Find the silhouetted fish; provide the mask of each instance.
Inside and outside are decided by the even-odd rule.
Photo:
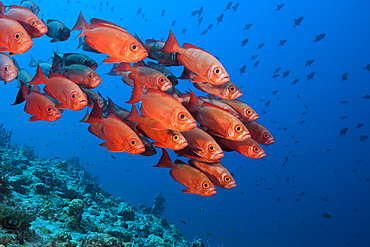
[[[185,34],[185,33],[187,30],[187,28],[184,28],[181,33],[181,34]]]
[[[256,61],[253,67],[253,68],[258,67],[258,66],[260,62],[259,60],[257,61]]]
[[[242,43],[241,47],[245,46],[248,42],[249,40],[249,38],[247,38],[243,40]]]
[[[340,136],[345,135],[346,135],[347,130],[348,132],[348,127],[343,128],[340,132]]]
[[[233,9],[233,13],[237,11],[239,4],[239,2],[237,3],[232,7]]]
[[[358,123],[356,129],[359,128],[363,127],[364,125],[364,123]]]
[[[324,218],[331,218],[331,216],[329,214],[325,213],[323,214],[322,214]]]
[[[306,121],[304,120],[302,120],[298,123],[301,124],[302,124]]]
[[[202,5],[198,11],[198,18],[202,13],[204,8],[203,7]]]
[[[137,11],[137,15],[141,14],[142,8],[141,6]]]
[[[249,29],[252,25],[252,23],[248,24],[245,24],[245,28],[244,26],[243,30],[249,30]]]
[[[360,137],[360,141],[364,141],[369,137],[366,135],[361,135]]]
[[[203,31],[202,32],[200,35],[205,35],[208,31],[208,29],[207,29]]]
[[[281,67],[279,67],[275,69],[274,73],[279,73],[281,69]]]
[[[283,79],[289,75],[290,74],[290,70],[286,70],[288,71],[283,72],[283,78],[282,76]]]
[[[245,73],[246,65],[243,65],[240,69],[239,67],[240,73],[240,75],[244,73]]]
[[[282,41],[281,39],[278,45],[279,46],[283,46],[287,41],[287,39],[283,39]]]
[[[368,62],[367,65],[362,69],[366,70],[365,69],[369,71],[370,71],[370,64]]]
[[[270,100],[266,102],[265,105],[266,108],[269,107],[270,103]]]
[[[347,101],[341,101],[342,104],[347,104],[349,102]]]
[[[217,25],[221,22],[222,22],[224,14],[222,13],[217,19]]]
[[[200,25],[202,23],[203,17],[200,17],[198,20],[198,25]]]
[[[301,17],[300,17],[296,19],[294,19],[294,23],[293,28],[294,28],[298,25],[300,25],[301,21],[302,23],[303,17],[302,15]]]
[[[347,118],[349,116],[345,115],[340,118],[343,120]]]
[[[213,26],[213,24],[210,24],[207,29],[210,30]]]
[[[258,45],[257,49],[260,49],[266,44],[262,43],[259,45]]]
[[[275,74],[271,77],[275,79],[280,76],[279,75],[279,74]]]
[[[276,95],[278,92],[278,90],[274,90],[272,95]]]
[[[314,62],[313,58],[312,60],[307,60],[305,66],[309,66]]]
[[[174,20],[171,25],[171,27],[175,26],[176,22],[176,20]]]
[[[232,1],[230,1],[227,5],[225,9],[226,12],[228,10],[231,9]]]
[[[361,98],[370,99],[370,95],[368,94],[367,94]]]
[[[161,14],[161,18],[163,15],[164,17],[165,9],[163,9]]]
[[[296,79],[292,82],[292,86],[294,84],[298,84],[296,83],[300,80],[298,79]]]
[[[250,59],[251,60],[253,60],[259,56],[256,54],[254,55],[252,55]]]
[[[278,4],[276,9],[275,10],[275,11],[280,10],[284,7],[285,4]]]
[[[342,81],[347,80],[348,72],[347,72],[343,74],[342,77],[341,82],[344,82]]]
[[[315,72],[311,72],[307,77],[307,81],[311,80],[311,78],[312,80],[315,74]]]
[[[322,33],[318,35],[317,35],[315,39],[315,40],[312,41],[315,43],[323,39],[326,35],[326,33]]]

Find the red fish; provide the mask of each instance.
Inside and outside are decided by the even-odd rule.
[[[96,102],[94,102],[94,106],[91,112],[89,117],[85,122],[92,124],[101,123],[101,131],[94,129],[100,127],[97,125],[95,125],[93,130],[97,136],[106,141],[99,146],[107,147],[108,151],[115,152],[127,152],[131,154],[139,154],[145,151],[145,148],[142,142],[135,132],[126,124],[118,118],[113,114],[109,113],[105,119],[100,108]]]
[[[189,131],[197,126],[196,122],[189,112],[188,112],[184,106],[171,96],[157,89],[149,88],[145,95],[144,95],[140,85],[134,76],[135,86],[131,98],[127,103],[133,104],[141,101],[142,103],[140,109],[142,116],[148,118],[158,121],[150,126],[153,128],[158,129],[167,129],[176,130],[181,132],[185,131]]]
[[[128,71],[114,71],[115,68],[119,66],[115,64],[112,70],[108,73],[107,73],[108,75],[117,76],[122,76],[121,79],[125,84],[129,86],[134,87],[134,81],[132,76],[132,72]],[[146,92],[148,88],[143,84],[140,84],[142,88],[143,92]]]
[[[6,82],[10,82],[17,78],[18,74],[18,70],[16,66],[12,60],[9,56],[1,52],[0,53],[0,80],[3,80],[6,84]]]
[[[91,68],[87,66],[80,64],[73,64],[71,65],[62,67],[58,74],[60,74],[68,78],[77,84],[85,88],[90,89],[95,88],[101,84],[101,79],[99,75]]]
[[[215,187],[209,179],[204,173],[197,169],[179,160],[175,160],[175,165],[171,160],[166,150],[162,149],[163,154],[157,165],[153,167],[166,167],[171,168],[170,174],[173,179],[178,182],[188,187],[181,192],[188,193],[192,193],[197,194],[203,196],[211,196],[217,193]]]
[[[203,101],[206,102],[213,104],[227,111],[239,119],[240,119],[240,116],[238,112],[233,108],[229,105],[223,102],[219,99],[217,99],[214,97],[208,96],[210,97],[199,96],[198,99]],[[189,101],[190,99],[190,94],[189,96]],[[200,104],[202,104],[201,102]]]
[[[221,148],[220,147],[214,139],[206,132],[200,128],[199,127],[195,127],[195,128],[189,131],[183,132],[182,133],[185,138],[187,141],[190,148],[198,155],[207,159],[213,160],[217,160],[221,159],[224,155]]]
[[[210,129],[212,135],[221,136],[219,137],[225,138],[236,141],[242,141],[250,137],[249,131],[243,124],[240,120],[225,110],[215,105],[205,102],[201,106],[198,104],[198,100],[194,93],[191,90],[191,96],[190,101],[187,107],[189,111],[196,115],[196,119],[199,124]]]
[[[29,35],[29,36],[33,38],[37,38],[40,37],[48,32],[48,29],[44,22],[39,19],[30,9],[24,7],[12,5],[10,5],[8,11],[5,15],[12,18],[16,20],[22,25]]]
[[[218,163],[220,162],[219,158],[218,160],[212,159],[208,159],[204,157],[202,157],[198,155],[188,146],[183,149],[179,150],[175,150],[174,152],[178,155],[184,157],[192,159],[194,159],[209,163]]]
[[[257,113],[248,105],[241,101],[235,100],[227,100],[223,99],[219,101],[221,101],[229,105],[237,111],[240,116],[240,118],[242,121],[251,122],[257,120],[259,117]]]
[[[178,53],[177,59],[188,69],[198,75],[190,80],[196,82],[207,82],[214,85],[221,85],[229,81],[229,76],[227,72],[219,61],[213,56],[207,52],[197,47],[187,43],[184,44],[182,49],[179,45],[172,32],[171,31],[165,45],[160,51],[163,52],[174,52]]]
[[[38,66],[37,72],[35,76],[29,84],[33,85],[34,84],[47,84],[44,88],[44,92],[45,92],[52,97],[62,103],[60,103],[55,106],[59,109],[70,109],[75,111],[80,110],[87,105],[87,97],[76,84],[67,78],[61,75],[53,73],[49,74],[50,79],[46,78],[42,71],[40,66]]]
[[[0,52],[8,52],[11,54],[20,54],[25,52],[29,50],[33,45],[32,40],[25,29],[15,20],[9,17],[0,14],[0,25],[1,29],[0,36]]]
[[[271,134],[265,127],[260,124],[256,122],[252,122],[248,123],[247,122],[243,122],[248,130],[250,131],[252,139],[254,139],[257,143],[267,145],[274,143],[275,141],[274,137]]]
[[[144,89],[142,90],[146,90],[149,88],[153,88],[158,89],[162,91],[166,91],[172,88],[172,84],[167,77],[160,72],[154,69],[149,67],[142,63],[135,63],[133,68],[129,63],[120,63],[117,67],[112,70],[115,71],[128,71],[132,72],[134,76],[140,83]]]
[[[15,103],[11,105],[19,104],[26,100],[26,103],[24,109],[25,112],[32,115],[30,118],[30,122],[42,120],[49,121],[54,121],[60,118],[61,114],[59,110],[55,107],[53,102],[46,96],[36,91],[31,91],[29,95],[25,84],[21,81],[21,87],[19,91]]]
[[[226,99],[231,100],[236,99],[242,96],[243,95],[241,91],[235,84],[230,81],[227,82],[221,85],[213,85],[209,83],[195,83],[194,81],[193,85],[199,90],[216,96],[222,99]]]
[[[196,168],[203,172],[211,181],[213,184],[219,187],[226,189],[230,189],[236,187],[236,183],[235,181],[228,170],[220,163],[214,163],[212,164],[203,162],[196,160],[193,159],[189,160],[190,165],[191,165]]]
[[[251,138],[249,138],[243,141],[232,141],[227,139],[221,138],[214,136],[214,138],[220,145],[224,151],[236,151],[241,154],[247,157],[254,159],[258,159],[262,158],[266,156],[265,152],[256,141]],[[228,150],[224,149],[225,146]]]
[[[81,21],[82,14],[81,13],[79,19],[75,26],[72,30],[82,29],[81,33],[78,37],[86,36],[85,39],[86,44],[92,48],[100,52],[107,54],[109,57],[102,61],[108,63],[131,62],[137,62],[141,61],[148,56],[148,54],[144,47],[129,33],[126,30],[119,26],[109,22],[95,18],[91,19],[91,25],[87,25],[87,23],[83,20]]]
[[[138,122],[136,128],[146,136],[151,139],[155,141],[153,145],[160,148],[166,148],[174,150],[179,150],[184,148],[188,145],[187,141],[184,137],[179,131],[169,130],[170,129],[164,130],[159,130],[153,129],[149,126],[157,121],[147,118],[142,118],[138,113],[134,104],[130,115],[125,119],[134,122]]]

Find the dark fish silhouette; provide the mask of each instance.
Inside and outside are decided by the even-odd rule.
[[[322,214],[325,220],[325,218],[331,218],[331,216],[329,214],[325,213],[323,214]]]
[[[253,60],[259,56],[256,54],[254,55],[252,55],[250,59],[251,60]]]
[[[222,13],[217,19],[217,25],[221,22],[222,22],[224,14]]]
[[[347,80],[348,72],[347,72],[343,74],[342,77],[341,82],[344,82],[342,81]]]
[[[265,105],[266,108],[269,107],[270,103],[270,100],[266,102]]]
[[[282,41],[281,39],[278,45],[279,46],[283,46],[287,41],[287,39],[283,39]]]
[[[275,79],[280,76],[279,75],[279,74],[275,74],[271,77]]]
[[[349,116],[345,115],[340,118],[343,120],[347,118]]]
[[[297,81],[298,83],[299,79],[295,79],[292,83],[292,85],[295,84],[293,85],[297,84]]]
[[[297,94],[297,98],[300,99],[301,98],[299,94]],[[302,115],[304,115],[303,113]]]
[[[347,104],[349,102],[347,101],[341,101],[342,104]]]
[[[304,120],[302,120],[298,123],[301,124],[302,124],[306,121]]]
[[[198,20],[198,25],[200,25],[202,23],[203,17],[200,17]]]
[[[142,8],[141,6],[137,11],[137,15],[141,14]]]
[[[322,33],[318,35],[317,35],[315,39],[315,40],[312,41],[315,43],[323,39],[326,35],[326,33]]]
[[[290,70],[286,70],[288,71],[283,72],[283,78],[282,76],[283,79],[289,75],[290,74]]]
[[[304,105],[306,109],[309,109],[307,105],[306,104]]]
[[[305,66],[311,66],[311,65],[314,61],[314,59],[310,60],[306,60],[306,62]]]
[[[359,128],[363,127],[364,125],[364,123],[358,123],[356,129]]]
[[[208,29],[207,29],[203,31],[200,35],[205,35],[207,33]]]
[[[187,28],[184,28],[181,33],[181,34],[185,34],[185,33],[187,30]]]
[[[258,45],[257,49],[260,49],[266,44],[262,43],[259,45]]]
[[[240,75],[244,73],[245,73],[246,65],[243,65],[240,69],[239,67],[240,73]]]
[[[161,14],[161,18],[163,15],[164,17],[165,9],[163,9]]]
[[[264,99],[260,99],[259,103],[260,102],[264,102],[266,100]]]
[[[281,69],[281,67],[279,67],[275,69],[274,73],[279,73]]]
[[[278,90],[274,90],[272,95],[276,95],[278,92]]]
[[[175,26],[176,22],[176,20],[174,20],[171,25],[171,27]]]
[[[259,60],[257,61],[256,61],[253,67],[253,68],[258,67],[258,66],[260,62]]]
[[[304,112],[300,115],[307,115],[308,113],[309,112]]]
[[[300,17],[296,19],[294,19],[294,23],[293,28],[294,28],[299,25],[300,25],[303,19],[303,16]]]
[[[213,26],[213,24],[210,24],[207,29],[210,30]]]
[[[251,22],[250,24],[245,24],[245,28],[244,26],[243,30],[250,30],[248,29],[252,26]]]
[[[70,35],[70,29],[63,24],[62,22],[55,20],[49,19],[46,24],[48,28],[48,32],[45,34],[49,37],[53,38],[50,42],[54,43],[55,42],[60,41],[64,41],[68,39]]]
[[[247,38],[243,40],[242,43],[241,47],[245,46],[248,42],[249,40],[249,38]]]
[[[312,80],[315,74],[315,72],[311,72],[307,77],[307,81],[311,80],[311,78]]]
[[[368,94],[367,94],[361,98],[370,99],[370,95]]]
[[[203,5],[198,11],[198,16],[199,18],[202,13],[204,8],[203,9]]]
[[[369,137],[366,135],[361,135],[360,137],[360,141],[364,141]]]
[[[195,16],[198,12],[199,11],[191,11],[191,17]]]
[[[228,10],[231,9],[232,1],[230,1],[227,5],[225,9],[226,12]]]
[[[367,65],[362,69],[366,70],[365,69],[369,71],[370,71],[370,64],[368,62]]]
[[[345,135],[346,135],[347,130],[348,132],[348,127],[343,128],[340,132],[340,136]]]
[[[274,10],[276,11],[281,10],[284,6],[286,4],[278,4],[276,9]]]
[[[239,4],[239,2],[237,3],[232,7],[233,9],[233,13],[237,11]]]

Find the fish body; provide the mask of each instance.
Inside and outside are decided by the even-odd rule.
[[[244,26],[243,30],[249,30],[249,29],[252,25],[252,23],[248,24],[245,24],[245,28]]]
[[[31,38],[36,38],[40,37],[48,32],[48,29],[44,22],[39,19],[30,9],[24,7],[12,5],[10,5],[8,10],[5,15],[12,18],[20,23],[24,28],[27,32]]]
[[[288,41],[285,39],[282,40],[281,39],[278,45],[278,46],[282,46]]]
[[[90,89],[95,88],[101,84],[101,79],[100,77],[94,70],[87,66],[80,64],[73,64],[71,65],[62,67],[58,74],[60,74],[68,78],[75,83],[85,88]]]
[[[260,49],[266,44],[262,43],[259,45],[258,45],[257,49]]]
[[[236,188],[236,183],[234,179],[228,170],[220,163],[212,163],[214,164],[199,161],[197,160],[191,159],[190,161],[189,159],[189,164],[203,172],[210,180],[213,184],[217,186],[226,189]]]
[[[253,68],[259,67],[258,66],[260,62],[259,60],[255,62]]]
[[[133,92],[131,98],[127,103],[132,104],[141,101],[142,103],[140,109],[140,111],[143,117],[146,117],[157,121],[156,125],[151,126],[160,129],[169,129],[176,130],[181,132],[190,130],[196,127],[197,125],[194,119],[184,106],[171,96],[157,89],[148,89],[144,96],[141,86],[135,78],[135,84]]]
[[[223,13],[221,14],[220,15],[217,19],[217,24],[218,26],[220,22],[222,22],[224,15]]]
[[[251,135],[252,139],[254,139],[257,143],[265,145],[267,145],[271,144],[275,142],[275,140],[271,134],[265,127],[260,124],[256,122],[249,122],[251,123],[242,122],[246,125],[245,126],[249,131]]]
[[[49,121],[54,121],[60,118],[61,114],[59,110],[55,107],[53,102],[46,96],[36,91],[32,91],[28,94],[27,88],[25,84],[21,81],[21,86],[19,91],[15,102],[13,105],[19,104],[26,100],[26,103],[24,109],[25,112],[32,115],[30,118],[30,122],[42,120]]]
[[[229,76],[227,72],[219,61],[215,57],[201,49],[190,44],[185,43],[182,49],[179,45],[172,32],[171,31],[165,45],[160,51],[165,52],[178,52],[177,59],[187,68],[198,75],[191,80],[193,82],[207,82],[214,85],[221,85],[229,81]]]
[[[89,108],[93,108],[94,104],[94,101],[97,102],[98,106],[102,109],[104,109],[106,106],[106,102],[99,94],[92,90],[86,88],[80,87],[83,93],[86,95],[87,99],[87,105]]]
[[[54,51],[54,54],[52,58],[53,60],[53,66],[52,64],[53,71],[57,71],[63,66],[69,66],[75,64],[79,64],[87,66],[94,70],[96,70],[98,66],[97,62],[91,58],[83,54],[75,53],[64,53],[66,54],[59,53],[55,53]]]
[[[288,71],[283,72],[283,78],[282,76],[283,79],[289,75],[290,74],[290,70],[286,70]]]
[[[48,31],[46,34],[47,36],[52,38],[52,40],[50,42],[52,43],[60,41],[65,41],[69,38],[70,34],[70,29],[67,27],[61,22],[57,20],[49,19],[46,24],[48,29]]]
[[[300,25],[303,19],[303,16],[300,17],[296,19],[294,19],[294,23],[293,28],[294,28],[299,25]]]
[[[230,106],[239,114],[240,118],[242,121],[251,122],[257,120],[259,117],[257,113],[248,105],[241,101],[237,100],[227,100],[221,99],[220,101],[225,103]]]
[[[237,111],[232,107],[228,104],[224,102],[220,99],[217,99],[213,97],[207,97],[199,96],[198,99],[198,101],[200,105],[204,102],[207,102],[215,105],[227,111],[239,119],[240,119],[241,116],[239,115],[238,111]],[[189,96],[189,101],[190,99],[190,94]]]
[[[27,51],[32,47],[33,43],[31,38],[28,34],[26,30],[23,28],[19,22],[7,16],[0,15],[0,24],[1,28],[0,37],[0,52],[8,52],[12,54],[19,54],[23,53]]]
[[[245,46],[248,42],[249,40],[249,38],[247,38],[243,40],[242,43],[241,47]]]
[[[345,135],[346,135],[347,131],[348,131],[348,127],[343,128],[340,132],[340,136]]]
[[[44,92],[45,92],[52,97],[62,103],[60,103],[55,106],[59,109],[70,109],[75,111],[80,110],[87,105],[87,98],[85,94],[81,90],[74,82],[63,76],[58,74],[52,73],[49,74],[49,79],[45,77],[39,65],[35,76],[29,84],[33,85],[34,84],[47,84],[44,88]]]
[[[305,68],[307,66],[311,66],[311,64],[315,61],[312,59],[310,60],[306,60]]]
[[[294,84],[298,84],[296,83],[300,80],[298,78],[296,79],[292,82],[292,86]]]
[[[148,61],[146,65],[149,67],[154,69],[162,73],[163,74],[171,81],[172,85],[177,85],[178,83],[177,77],[171,73],[168,69],[163,66],[159,64],[158,64]]]
[[[236,12],[239,6],[239,2],[237,3],[232,7],[233,9],[233,13]]]
[[[251,60],[253,60],[257,58],[259,56],[256,54],[254,55],[252,55],[250,59]]]
[[[243,65],[240,69],[239,67],[240,73],[240,75],[244,73],[245,73],[246,65]]]
[[[342,82],[346,80],[347,80],[348,74],[348,72],[346,72],[342,75],[341,82]]]
[[[31,10],[36,16],[39,12],[39,6],[32,1],[27,0],[23,0],[22,2],[21,0],[20,6],[24,7]]]
[[[225,9],[226,12],[228,10],[231,9],[232,1],[230,1],[227,5]]]
[[[80,48],[82,45],[82,50],[95,53],[100,54],[102,53],[94,49],[87,45],[85,41],[84,42],[84,38],[80,37],[79,38],[79,44],[77,48],[76,49]]]
[[[16,66],[12,60],[7,54],[0,52],[0,80],[4,81],[6,84],[6,82],[10,82],[17,78],[18,74],[18,70]]]
[[[322,33],[318,35],[317,35],[315,39],[315,40],[312,41],[315,43],[323,39],[326,35],[326,33]]]
[[[307,74],[307,81],[308,81],[312,79],[313,79],[313,78],[315,74],[315,72],[311,72],[308,76]]]
[[[232,82],[230,81],[226,83],[221,85],[214,85],[207,83],[198,83],[194,82],[193,85],[199,90],[203,91],[221,98],[222,99],[226,99],[231,100],[236,99],[242,96],[242,91]]]
[[[176,160],[175,163],[172,162],[166,150],[162,149],[163,154],[157,165],[153,167],[166,167],[171,168],[170,174],[173,179],[178,182],[188,187],[181,192],[187,193],[191,193],[198,194],[202,196],[211,196],[216,194],[216,190],[213,184],[205,174],[199,170],[179,160]]]
[[[286,4],[278,4],[276,9],[274,10],[277,11],[281,10],[284,6]]]

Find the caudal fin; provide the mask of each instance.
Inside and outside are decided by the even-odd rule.
[[[49,79],[45,77],[45,76],[41,69],[40,65],[38,65],[37,72],[35,76],[35,77],[28,83],[32,85],[37,84],[46,84]]]
[[[26,99],[24,98],[28,95],[27,86],[21,81],[20,80],[21,85],[20,89],[17,95],[16,100],[12,105],[16,105],[21,103]]]
[[[75,25],[74,26],[71,31],[80,30],[85,26],[86,27],[88,27],[89,26],[85,20],[82,14],[82,12],[80,12],[78,19]]]
[[[178,52],[181,48],[178,43],[172,31],[170,31],[168,38],[164,46],[161,50],[158,51],[162,52]]]
[[[137,80],[135,76],[132,73],[132,77],[134,81],[134,89],[131,96],[130,100],[125,103],[133,104],[138,102],[141,101],[141,97],[143,96],[143,92],[142,88],[140,84]]]
[[[154,167],[162,167],[173,168],[174,166],[173,162],[171,160],[169,155],[165,149],[163,147],[162,149],[162,155],[159,161]]]
[[[92,124],[93,123],[97,123],[101,122],[101,119],[104,119],[103,114],[101,109],[96,101],[94,101],[94,105],[93,109],[90,113],[90,115],[88,119],[85,122]]]

